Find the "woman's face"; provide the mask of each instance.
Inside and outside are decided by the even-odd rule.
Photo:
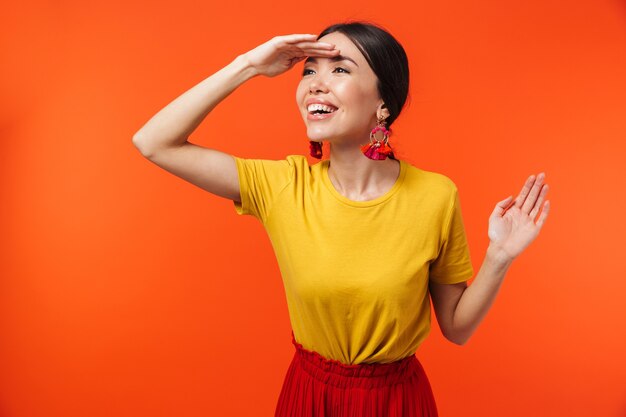
[[[379,108],[383,102],[378,93],[376,76],[364,57],[350,39],[340,32],[333,32],[319,39],[319,41],[331,43],[341,52],[335,57],[308,57],[305,61],[301,78],[296,94],[296,101],[306,126],[309,139],[317,141],[327,140],[333,143],[351,143],[366,144],[369,140],[369,134],[377,121],[377,109],[382,117],[390,115],[385,107],[381,113]],[[310,110],[310,101],[320,100],[330,105],[331,114],[319,114],[319,107]]]

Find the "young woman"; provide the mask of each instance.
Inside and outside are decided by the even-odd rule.
[[[145,157],[166,170],[214,194],[233,200],[237,214],[255,216],[264,226],[275,250],[286,292],[295,353],[279,396],[275,416],[392,417],[438,416],[429,380],[414,352],[430,332],[430,297],[444,337],[461,346],[470,338],[492,304],[511,262],[536,238],[549,213],[544,173],[529,176],[516,199],[509,197],[497,203],[489,219],[489,245],[484,261],[471,286],[466,283],[473,275],[457,188],[446,175],[422,170],[395,156],[389,140],[389,128],[405,104],[409,88],[408,62],[404,49],[387,31],[370,23],[354,22],[329,26],[319,36],[306,34],[278,36],[244,54],[173,101],[145,124],[136,134],[132,141]],[[243,82],[258,75],[275,77],[306,58],[295,100],[306,126],[311,155],[321,159],[321,141],[330,142],[330,157],[310,166],[305,155],[290,155],[282,160],[243,159],[190,143],[187,139],[209,112]],[[250,105],[267,112],[262,99]]]

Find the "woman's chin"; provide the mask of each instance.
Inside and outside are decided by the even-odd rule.
[[[320,142],[324,140],[327,140],[328,135],[324,135],[319,133],[309,131],[308,133],[307,131],[307,137],[308,137],[310,141],[316,141]]]
[[[307,135],[309,139],[309,140],[316,141],[328,140],[330,132],[325,129],[321,129],[318,127],[309,127],[307,130]]]

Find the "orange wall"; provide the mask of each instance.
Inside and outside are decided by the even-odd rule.
[[[487,220],[496,202],[519,191],[528,174],[546,171],[551,213],[538,239],[514,263],[489,314],[468,344],[460,347],[444,340],[437,326],[417,353],[429,376],[442,417],[619,416],[626,415],[626,367],[624,242],[626,101],[626,8],[623,2],[603,0],[498,2],[485,0],[381,3],[356,0],[329,3],[279,2],[181,2],[15,2],[4,6],[0,19],[2,62],[0,69],[1,194],[0,309],[0,416],[5,417],[271,416],[293,349],[281,278],[268,238],[255,218],[237,216],[231,202],[206,193],[148,162],[131,144],[132,135],[160,108],[243,53],[278,34],[318,33],[329,23],[345,19],[371,19],[390,29],[407,50],[411,67],[411,102],[395,125],[391,142],[398,156],[421,168],[443,173],[457,182],[475,269],[480,267],[488,241]],[[189,140],[240,156],[273,159],[308,153],[308,140],[294,101],[301,65],[277,78],[256,78],[243,85],[214,110]]]

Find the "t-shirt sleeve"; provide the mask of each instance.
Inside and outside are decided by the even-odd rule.
[[[472,277],[474,272],[471,261],[468,243],[465,231],[458,191],[455,186],[452,198],[452,205],[448,218],[447,225],[444,229],[443,242],[438,257],[430,264],[429,279],[437,283],[444,284],[452,284],[466,281]]]
[[[241,158],[233,156],[236,163],[239,181],[241,201],[233,201],[236,213],[240,215],[251,215],[265,223],[274,202],[282,190],[289,184],[293,177],[293,163],[288,159],[281,160],[251,159]]]

